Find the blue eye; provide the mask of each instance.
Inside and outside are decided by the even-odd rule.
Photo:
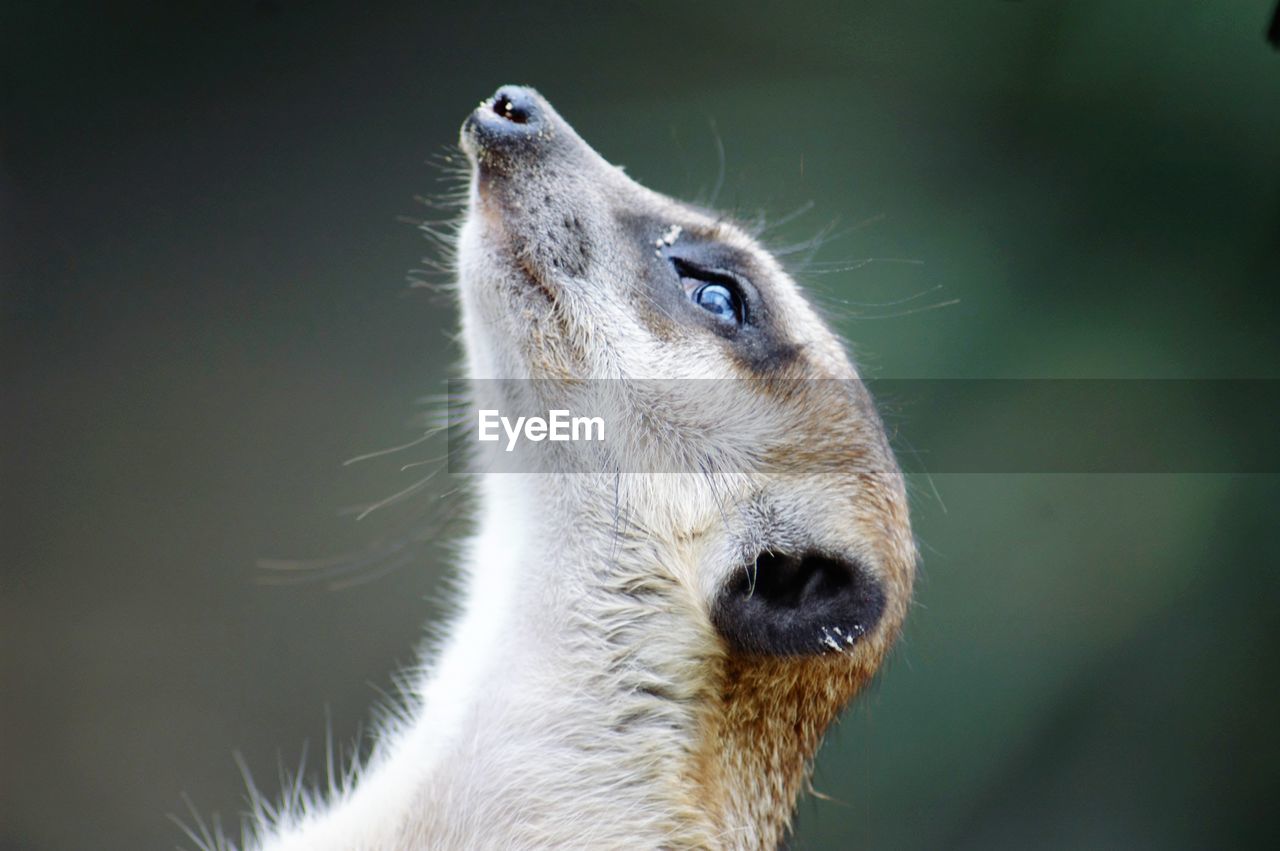
[[[721,319],[736,322],[741,322],[741,307],[739,298],[735,292],[727,286],[720,283],[711,282],[707,283],[698,283],[693,289],[689,290],[689,296],[694,303]]]
[[[668,258],[686,296],[691,302],[714,316],[717,321],[738,326],[749,325],[748,305],[742,284],[734,273],[719,269],[698,267],[681,256]]]

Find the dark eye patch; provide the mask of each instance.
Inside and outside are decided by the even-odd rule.
[[[750,374],[764,376],[776,374],[794,361],[799,354],[800,348],[784,338],[766,297],[753,281],[753,275],[763,274],[749,255],[720,243],[695,241],[686,238],[660,250],[658,255],[670,264],[669,281],[679,281],[679,287],[669,284],[670,290],[682,295],[684,302],[682,313],[728,341],[734,357]],[[718,315],[693,299],[695,295],[710,295],[704,287],[724,287],[730,314]]]
[[[742,282],[735,276],[722,270],[706,270],[679,258],[671,258],[671,263],[679,278],[685,293],[692,303],[714,316],[717,320],[737,326],[749,323],[748,302]]]
[[[658,216],[621,212],[614,219],[621,230],[627,234],[647,271],[635,284],[645,290],[633,301],[638,315],[658,339],[669,340],[690,334],[712,334],[724,340],[728,354],[746,376],[773,377],[792,366],[801,355],[803,345],[788,340],[770,302],[771,271],[762,267],[753,254],[718,240],[716,229],[690,225],[676,229],[667,214]],[[729,290],[728,299],[732,305],[734,291],[739,299],[742,321],[732,321],[694,301],[681,278],[686,277],[694,290],[704,284],[717,284]],[[704,291],[703,295],[715,300],[716,294]]]
[[[753,327],[761,327],[756,318],[765,318],[768,314],[759,290],[752,282],[753,264],[749,256],[720,243],[699,241],[686,237],[671,245],[662,247],[658,254],[670,264],[670,279],[680,282],[677,289],[697,311],[685,311],[701,320],[708,318],[714,320],[707,324],[723,336],[746,343],[751,335],[738,333]],[[724,312],[711,308],[728,307]],[[725,297],[722,305],[718,303],[721,295]]]

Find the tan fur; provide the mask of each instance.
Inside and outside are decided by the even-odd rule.
[[[726,847],[774,849],[788,830],[798,794],[803,787],[824,732],[849,701],[874,674],[895,638],[906,608],[900,603],[886,618],[895,626],[876,632],[856,656],[828,655],[804,659],[732,657],[724,659],[718,678],[721,687],[699,734],[697,793],[707,812],[714,814],[728,841]],[[906,517],[893,517],[898,499],[884,501],[886,513],[880,520],[889,528],[900,528]],[[893,578],[897,586],[889,598],[901,601],[910,597],[910,575]],[[902,558],[914,557],[909,544],[903,542]]]

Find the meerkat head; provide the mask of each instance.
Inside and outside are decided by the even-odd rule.
[[[465,286],[461,294],[470,324],[464,329],[473,374],[507,378],[856,378],[840,344],[811,309],[776,260],[754,240],[723,217],[650,191],[604,160],[534,90],[508,85],[474,111],[464,123],[460,140],[473,165],[471,207],[461,235],[460,276],[463,281],[485,281],[485,286]]]
[[[657,562],[689,601],[688,610],[707,640],[698,657],[716,661],[708,686],[721,709],[704,733],[709,751],[733,751],[729,739],[771,736],[808,759],[824,726],[879,663],[906,614],[915,562],[902,479],[873,406],[839,340],[808,304],[796,284],[766,249],[729,220],[642,187],[596,153],[534,90],[506,85],[465,119],[460,140],[472,166],[469,209],[459,236],[458,264],[465,353],[473,379],[531,379],[494,382],[492,404],[565,404],[570,395],[598,386],[590,402],[609,412],[611,450],[603,467],[628,475],[601,510],[601,524],[616,524],[617,501],[647,541],[663,541]],[[755,802],[724,803],[741,814],[759,805],[758,822],[790,808],[799,774],[774,788],[754,790]],[[712,754],[703,770],[707,784],[728,769]],[[559,387],[526,392],[561,396],[517,399],[527,387]]]

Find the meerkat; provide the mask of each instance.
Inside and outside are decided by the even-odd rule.
[[[400,719],[385,726],[357,779],[263,821],[247,846],[268,851],[397,851],[444,848],[775,848],[784,839],[822,734],[883,661],[907,614],[916,560],[904,484],[879,417],[846,352],[775,258],[740,226],[645,188],[601,157],[533,89],[505,85],[466,118],[460,140],[470,164],[469,201],[457,238],[457,284],[465,362],[479,406],[507,410],[594,404],[611,430],[608,443],[584,453],[546,444],[519,473],[474,476],[479,514],[464,550],[461,604],[441,647],[426,662]]]

